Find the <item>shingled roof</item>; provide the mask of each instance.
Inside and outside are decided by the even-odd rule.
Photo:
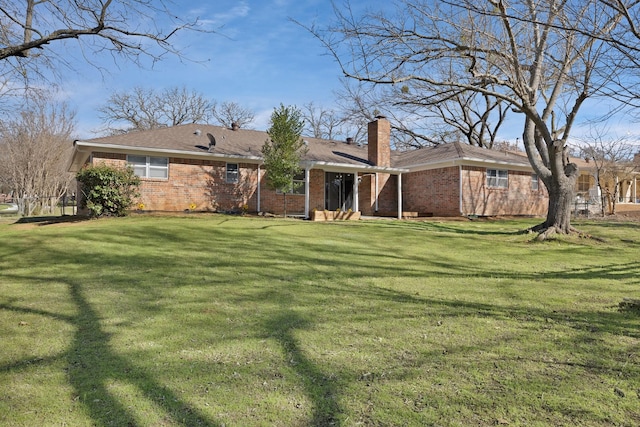
[[[76,151],[71,167],[72,171],[81,167],[88,155],[83,157],[76,154],[89,150],[109,152],[146,153],[162,153],[176,156],[218,158],[232,159],[249,163],[260,163],[262,159],[261,149],[268,137],[265,131],[239,129],[234,130],[219,126],[196,124],[189,124],[144,131],[134,132],[86,140],[75,141]],[[366,145],[307,137],[303,137],[308,149],[302,159],[304,163],[379,169],[370,164]],[[215,146],[210,148],[210,140],[215,140]]]
[[[482,148],[458,142],[443,144],[432,147],[426,147],[414,150],[403,152],[397,152],[392,155],[392,164],[397,167],[413,170],[425,169],[432,167],[439,167],[446,164],[475,163],[486,163],[502,165],[520,168],[529,168],[530,164],[526,156],[515,154],[511,152]]]
[[[154,155],[167,155],[177,157],[219,159],[250,163],[262,163],[261,149],[268,137],[266,131],[239,129],[235,130],[220,126],[197,124],[187,124],[178,126],[75,141],[75,150],[70,170],[78,170],[85,162],[91,151],[111,152]],[[395,151],[391,153],[391,168],[376,167],[369,162],[367,145],[307,137],[303,137],[308,147],[302,159],[302,163],[312,167],[316,166],[377,171],[398,172],[433,168],[449,164],[471,163],[502,164],[520,168],[529,168],[529,162],[525,156],[502,151],[486,149],[460,143],[444,144],[401,152]],[[215,140],[215,146],[210,147],[211,140]]]

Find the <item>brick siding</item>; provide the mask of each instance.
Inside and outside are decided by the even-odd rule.
[[[457,166],[444,168],[414,172],[403,175],[403,210],[417,213],[422,216],[460,216],[459,168]]]
[[[548,196],[543,183],[539,179],[539,190],[532,190],[532,173],[508,170],[508,188],[493,188],[487,186],[486,173],[486,168],[464,166],[462,172],[463,193],[462,210],[462,215],[496,216],[503,215],[545,215],[548,207]]]
[[[421,215],[446,216],[475,215],[483,216],[506,215],[544,215],[548,206],[548,197],[544,184],[539,180],[539,190],[531,189],[531,172],[508,171],[509,189],[489,188],[486,184],[486,168],[462,166],[462,174],[457,166],[403,174],[403,211],[417,212]],[[239,183],[226,183],[226,163],[221,161],[169,158],[169,179],[156,179],[142,178],[139,198],[135,204],[144,203],[144,210],[169,211],[185,211],[195,204],[195,211],[241,211],[256,212],[258,208],[257,192],[258,168],[257,164],[239,163]],[[378,173],[378,211],[375,211],[375,176],[370,174],[360,175],[359,196],[359,207],[363,215],[386,215],[395,216],[397,212],[397,175]],[[284,210],[284,197],[266,186],[265,170],[261,168],[260,211],[282,214]],[[310,171],[310,209],[324,209],[325,185],[325,171],[315,169]],[[122,167],[126,165],[126,154],[93,153],[93,162]],[[287,201],[287,214],[304,214],[305,195],[288,194]],[[462,186],[462,203],[460,195]]]
[[[486,177],[486,168],[466,166],[462,166],[462,173],[458,166],[415,172],[403,175],[403,210],[417,212],[421,215],[446,216],[474,215],[485,216],[510,215],[544,215],[547,209],[548,198],[544,184],[539,180],[539,190],[532,190],[532,176],[531,172],[508,171],[508,188],[492,188],[487,186]],[[462,202],[459,194],[462,186]],[[459,184],[462,175],[462,185]]]
[[[246,210],[250,212],[257,212],[257,194],[258,170],[255,164],[239,163],[239,183],[226,183],[226,162],[206,160],[169,158],[169,179],[161,179],[141,178],[140,195],[135,204],[143,203],[145,210],[160,211],[185,211],[195,204],[197,211],[214,211],[229,212]],[[282,194],[268,188],[265,177],[265,170],[261,168],[260,210],[281,215],[284,211],[284,199]],[[310,209],[324,209],[324,170],[310,170]],[[102,163],[117,167],[125,167],[127,163],[125,154],[93,153],[93,164]],[[287,214],[304,214],[305,195],[288,194],[286,198]]]

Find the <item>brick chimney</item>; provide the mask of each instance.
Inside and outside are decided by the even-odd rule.
[[[390,122],[383,116],[377,116],[376,119],[368,124],[368,159],[371,164],[377,166],[386,167],[390,167]]]
[[[639,165],[640,165],[640,153],[638,153],[634,154],[634,156],[633,163]]]

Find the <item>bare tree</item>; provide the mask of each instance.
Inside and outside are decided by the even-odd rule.
[[[305,125],[304,131],[310,136],[323,139],[333,140],[344,137],[343,128],[346,122],[344,117],[339,116],[335,110],[325,108],[318,106],[312,102],[303,105],[301,110]]]
[[[480,94],[470,91],[441,92],[427,96],[429,89],[423,90],[419,82],[409,82],[399,86],[394,85],[374,88],[365,88],[361,85],[345,84],[340,94],[341,99],[347,102],[342,113],[350,117],[357,116],[370,120],[380,113],[390,119],[392,131],[392,143],[394,147],[401,150],[464,140],[471,145],[492,149],[498,138],[498,133],[506,118],[509,110],[507,104],[500,99],[484,94]]]
[[[54,71],[64,65],[73,68],[64,55],[51,48],[53,44],[61,45],[63,41],[75,42],[85,61],[92,62],[91,55],[107,53],[115,57],[124,58],[138,62],[144,57],[157,60],[167,53],[180,55],[180,51],[173,46],[172,39],[179,31],[187,29],[200,29],[197,22],[186,22],[168,8],[169,2],[162,0],[99,0],[88,2],[80,2],[72,0],[0,0],[0,75],[7,80],[19,77],[42,76],[43,70]]]
[[[172,87],[158,92],[153,89],[148,89],[136,87],[130,91],[115,92],[110,96],[105,105],[100,108],[101,117],[107,124],[106,130],[113,134],[152,129],[190,123],[207,123],[210,118],[210,111],[212,103],[202,95],[194,91],[190,92],[185,88]]]
[[[218,105],[215,101],[211,108],[212,114],[219,124],[228,128],[245,128],[253,122],[255,117],[254,113],[250,110],[234,102],[225,101]]]
[[[405,0],[400,2],[397,14],[372,13],[356,17],[348,5],[342,10],[336,9],[337,25],[326,29],[311,29],[337,59],[346,77],[374,85],[391,85],[419,84],[424,97],[472,93],[497,99],[524,118],[523,141],[532,167],[549,191],[549,206],[546,220],[534,229],[542,240],[556,233],[573,232],[570,221],[578,170],[566,154],[567,142],[585,99],[598,95],[622,70],[614,69],[611,60],[616,53],[601,35],[612,34],[622,18],[621,14],[598,0],[545,0],[534,2],[523,0],[443,0],[436,2]],[[445,73],[442,69],[443,60],[449,66]]]
[[[23,111],[18,112],[10,118],[0,121],[0,161],[2,165],[0,177],[5,186],[11,189],[18,204],[20,214],[28,216],[41,213],[52,213],[61,196],[66,192],[74,176],[66,170],[72,147],[71,135],[74,128],[74,113],[64,105],[53,105],[44,100],[30,100]]]
[[[203,95],[193,91],[189,92],[185,87],[174,87],[166,89],[160,94],[160,98],[158,99],[162,117],[164,122],[171,126],[190,123],[206,123],[210,121],[211,117],[210,110],[213,102],[207,99]]]

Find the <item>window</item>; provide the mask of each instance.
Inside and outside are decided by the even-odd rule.
[[[531,177],[531,186],[532,190],[537,191],[539,188],[539,179],[537,175],[538,174],[532,174]]]
[[[487,186],[490,187],[504,188],[508,188],[508,170],[487,169]]]
[[[577,191],[580,192],[588,192],[591,187],[591,176],[587,174],[582,174],[578,176],[577,183]]]
[[[168,158],[164,157],[138,156],[139,155],[127,155],[127,163],[133,168],[135,175],[144,178],[151,178],[168,179],[168,170],[169,166]]]
[[[287,193],[288,194],[305,195],[305,171],[301,171],[296,173],[293,178],[291,187]],[[277,190],[278,195],[283,193],[281,190]]]
[[[239,168],[237,163],[227,163],[226,166],[226,182],[229,183],[238,183],[239,179]]]

